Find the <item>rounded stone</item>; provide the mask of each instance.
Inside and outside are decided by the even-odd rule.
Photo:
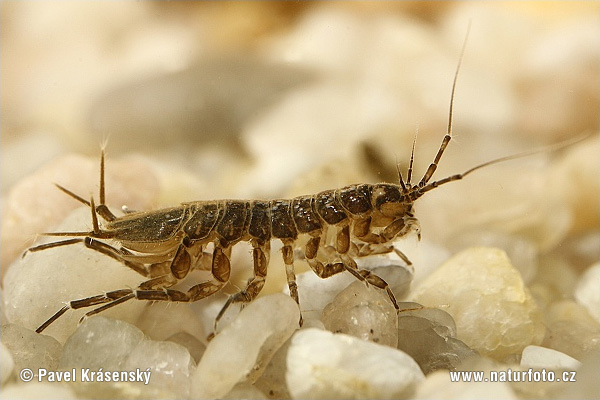
[[[66,342],[60,362],[60,368],[104,368],[105,370],[118,369],[133,350],[145,338],[143,332],[134,326],[123,321],[98,316],[86,320]]]
[[[463,342],[456,338],[456,329],[454,321],[450,315],[444,311],[439,309],[412,306],[410,310],[402,310],[408,303],[400,303],[401,310],[398,319],[398,348],[408,354],[417,362],[424,373],[429,374],[434,371],[440,369],[454,370],[466,360],[478,354],[471,349]]]
[[[134,371],[138,368],[142,370],[151,372],[148,382],[148,387],[157,391],[162,391],[173,394],[179,398],[185,398],[189,397],[189,393],[191,380],[191,375],[195,367],[195,363],[186,348],[175,343],[150,340],[143,340],[137,344],[129,354],[121,367],[121,370],[128,371]]]
[[[343,333],[376,343],[396,347],[398,339],[397,325],[398,321],[397,313],[388,296],[377,289],[362,282],[357,281],[338,294],[333,301],[324,309],[322,320],[327,330],[337,333]]]
[[[558,351],[544,347],[531,345],[526,347],[523,351],[520,363],[521,367],[528,367],[540,369],[544,368],[549,369],[561,369],[576,370],[581,366],[581,362],[573,358],[568,355]]]
[[[7,349],[12,357],[11,359],[14,364],[14,368],[17,372],[24,368],[29,368],[35,371],[39,368],[44,368],[48,370],[54,370],[58,367],[63,347],[57,340],[52,337],[38,334],[28,329],[15,324],[6,324],[1,327],[0,334],[3,346]],[[1,368],[4,369],[4,363]]]
[[[437,371],[427,376],[424,382],[419,386],[413,399],[440,399],[444,400],[461,399],[504,400],[517,400],[518,398],[511,388],[508,382],[476,382],[463,380],[459,381],[451,381],[448,371]]]
[[[541,343],[545,333],[545,329],[541,312],[519,274],[503,251],[495,248],[470,248],[456,255],[446,262],[413,291],[415,301],[432,307],[446,305],[445,310],[456,320],[457,337],[482,354],[500,360],[515,354],[520,354],[527,345]]]
[[[289,391],[293,399],[354,399],[371,398],[386,399],[405,398],[411,396],[419,382],[423,380],[424,376],[416,362],[404,352],[347,335],[310,328],[298,331],[294,336],[288,351],[286,379]]]
[[[273,355],[298,327],[299,317],[299,310],[297,305],[289,296],[282,294],[275,294],[257,299],[244,308],[233,322],[216,335],[209,344],[192,378],[192,396],[199,398],[219,398],[230,392],[237,383],[244,380],[255,381],[261,374],[271,359]]]

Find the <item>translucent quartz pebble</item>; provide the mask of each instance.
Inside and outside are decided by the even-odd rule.
[[[322,279],[311,271],[296,275],[301,308],[304,320],[316,319],[320,319],[322,311],[327,304],[331,303],[340,292],[353,283],[357,281],[356,277],[346,272],[335,275],[326,279]],[[371,270],[387,282],[390,286],[397,297],[405,293],[413,278],[413,273],[411,268],[405,266],[403,262],[394,254],[381,255],[359,259],[361,268]],[[284,292],[289,293],[286,285]]]
[[[87,248],[82,244],[77,244],[49,249],[42,251],[30,253],[19,259],[11,266],[4,279],[4,310],[9,321],[25,327],[34,330],[64,306],[66,302],[100,294],[108,290],[136,287],[144,278],[121,263],[101,253]],[[75,331],[79,320],[89,308],[75,310],[69,310],[42,333],[52,336],[62,343]],[[91,216],[89,208],[79,208],[66,218],[56,231],[74,231],[89,230]],[[145,302],[132,300],[104,312],[104,316],[112,316],[132,322],[138,318],[146,304]],[[58,238],[50,238],[46,241],[56,241]]]
[[[165,340],[169,337],[181,332],[185,332],[201,340],[205,340],[203,324],[197,314],[193,312],[188,303],[161,302],[157,302],[145,309],[136,324],[146,335],[155,340]]]
[[[515,354],[520,354],[527,345],[540,344],[544,336],[545,330],[540,310],[523,282],[520,275],[502,250],[493,248],[470,248],[454,256],[440,267],[416,288],[413,294],[415,301],[430,306],[448,305],[446,309],[456,322],[458,337],[470,347],[484,355],[500,360]]]
[[[564,369],[573,370],[578,369],[582,364],[577,360],[564,353],[551,349],[539,346],[535,346],[531,345],[526,347],[523,351],[520,364],[523,367],[528,367],[540,369],[544,368],[549,369]]]
[[[60,364],[61,368],[68,369],[75,368],[88,369],[92,372],[133,371],[139,370],[151,372],[147,384],[136,382],[113,382],[99,381],[85,382],[78,380],[76,384],[76,391],[80,397],[126,398],[133,397],[147,398],[152,397],[185,397],[189,396],[190,379],[195,363],[186,348],[174,343],[148,340],[138,328],[123,321],[97,316],[87,320],[80,327],[66,342]]]
[[[178,332],[165,340],[176,343],[186,348],[196,363],[200,360],[206,348],[206,345],[195,337],[186,332]]]
[[[134,371],[138,368],[145,370],[150,369],[151,373],[149,381],[149,385],[158,390],[174,394],[179,398],[186,398],[189,396],[190,382],[190,377],[195,366],[195,363],[186,348],[175,343],[150,340],[143,340],[131,352],[121,367],[121,370],[128,371]]]
[[[143,332],[136,327],[123,321],[110,319],[100,316],[88,318],[65,343],[60,363],[60,368],[89,368],[93,369],[104,368],[104,370],[117,370],[126,358],[144,338]]]
[[[426,375],[438,369],[454,370],[465,360],[478,354],[460,340],[455,338],[456,330],[451,316],[442,310],[426,308],[422,308],[405,312],[401,311],[398,316],[398,348],[413,357]]]
[[[198,332],[188,332],[206,342],[207,337],[214,335],[215,323],[216,318],[230,296],[222,292],[219,292],[201,301],[189,304],[190,308],[198,318],[204,329]],[[217,326],[217,333],[224,327],[230,324],[239,314],[242,308],[240,304],[233,304],[227,311],[220,320]]]
[[[303,318],[308,321],[314,319],[320,320],[323,310],[335,297],[339,293],[345,288],[357,279],[351,275],[346,273],[341,273],[330,277],[326,279],[321,279],[312,271],[308,271],[297,275],[297,282],[300,301],[300,306]],[[285,283],[284,293],[290,293]]]
[[[446,337],[456,337],[457,334],[456,329],[456,323],[450,314],[442,309],[430,307],[426,307],[418,303],[412,302],[399,302],[399,318],[402,317],[414,316],[427,319],[433,322],[437,332]]]
[[[55,382],[38,382],[35,380],[24,384],[14,384],[4,388],[2,388],[2,398],[7,399],[34,400],[34,399],[57,400],[68,400],[77,399],[77,397],[69,385]]]
[[[311,328],[298,331],[293,337],[287,358],[288,369],[286,375],[288,389],[294,399],[356,399],[369,398],[386,399],[411,397],[418,383],[423,380],[424,376],[416,362],[404,352],[346,335]]]
[[[0,343],[0,366],[1,364],[0,373],[0,384],[4,384],[10,376],[14,368],[14,361],[12,356],[10,352],[4,343]]]
[[[452,400],[476,399],[481,400],[517,400],[518,398],[507,382],[478,382],[463,380],[451,381],[448,371],[436,371],[426,377],[425,381],[419,386],[413,399],[429,399]]]
[[[564,300],[553,303],[546,311],[546,322],[549,332],[544,339],[542,346],[557,350],[579,360],[591,352],[597,352],[600,346],[600,327],[595,319],[591,316],[586,308],[579,304],[571,300]]]
[[[332,332],[348,334],[358,338],[389,346],[396,348],[398,340],[397,320],[398,322],[397,312],[386,293],[372,286],[367,286],[364,282],[356,281],[338,294],[330,304],[324,308],[322,320],[326,329]]]
[[[291,396],[288,390],[286,381],[287,363],[287,356],[293,336],[292,336],[279,348],[275,354],[259,379],[255,382],[255,386],[271,399],[289,399]]]
[[[600,263],[596,263],[585,271],[579,280],[575,289],[574,297],[578,303],[585,307],[596,320],[596,321],[600,322]]]
[[[62,345],[52,337],[38,334],[26,328],[13,324],[2,325],[0,334],[3,344],[9,351],[14,362],[14,368],[17,372],[24,368],[29,368],[35,371],[39,368],[44,368],[48,370],[56,370],[61,355]],[[4,369],[4,363],[1,368]]]
[[[192,397],[199,398],[219,398],[230,392],[234,385],[242,380],[255,381],[260,375],[276,351],[292,334],[298,328],[299,312],[297,304],[289,296],[282,294],[276,294],[257,299],[246,306],[232,323],[224,328],[209,344],[193,376],[192,389]]]

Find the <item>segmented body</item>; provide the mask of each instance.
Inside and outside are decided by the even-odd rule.
[[[304,250],[304,256],[309,265],[318,276],[325,278],[344,271],[349,271],[358,278],[387,291],[391,301],[397,307],[395,297],[385,281],[368,271],[359,270],[353,258],[370,254],[392,251],[391,240],[419,227],[412,213],[412,204],[416,189],[409,185],[379,184],[360,184],[291,199],[245,201],[241,200],[203,201],[185,203],[178,207],[152,211],[127,214],[121,217],[114,216],[104,204],[104,157],[101,158],[101,204],[97,206],[60,187],[66,193],[91,207],[94,230],[90,232],[58,232],[52,234],[59,236],[86,236],[34,247],[29,251],[40,251],[48,248],[81,243],[118,260],[149,279],[136,289],[123,289],[71,302],[38,328],[39,333],[70,308],[81,308],[106,303],[86,315],[91,315],[131,299],[187,302],[200,300],[218,292],[230,279],[230,251],[237,242],[248,241],[253,247],[253,275],[244,289],[229,298],[218,317],[217,322],[231,303],[252,301],[264,286],[269,261],[270,241],[275,238],[283,242],[282,252],[291,296],[299,303],[294,270],[294,245],[301,234],[309,237]],[[192,270],[202,265],[201,258],[211,255],[203,251],[212,243],[211,279],[194,286],[186,292],[168,289],[186,276]],[[326,243],[327,230],[333,226],[336,230],[333,243]],[[122,247],[116,248],[107,243],[105,239],[116,240]],[[106,220],[101,229],[97,219],[97,214]]]

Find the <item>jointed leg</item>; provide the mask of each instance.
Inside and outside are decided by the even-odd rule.
[[[228,246],[224,248],[215,243],[215,248],[213,253],[212,270],[213,279],[193,286],[186,292],[168,289],[180,280],[173,274],[164,275],[141,283],[137,289],[121,289],[94,296],[72,301],[61,309],[35,330],[40,333],[70,309],[76,309],[89,307],[100,304],[105,304],[88,312],[82,319],[99,313],[117,305],[133,299],[153,301],[193,302],[208,297],[220,290],[229,279],[230,273],[230,267],[229,256],[232,248]],[[172,264],[174,265],[187,257],[182,255],[175,257]]]
[[[397,310],[399,307],[392,291],[387,282],[375,274],[368,270],[359,270],[355,262],[349,256],[342,255],[343,264],[346,270],[353,274],[356,278],[374,286],[383,290],[385,290],[392,303]]]
[[[345,269],[342,263],[330,263],[324,264],[319,260],[317,256],[320,245],[322,232],[318,232],[315,236],[311,237],[305,247],[305,257],[309,265],[316,275],[324,279],[341,272],[345,270]],[[335,242],[340,242],[342,248],[349,248],[349,236],[348,239],[347,245],[344,237],[339,236],[345,236],[345,233],[339,233]]]
[[[282,243],[285,245],[282,248],[282,252],[284,263],[285,264],[287,281],[290,292],[290,296],[294,299],[299,307],[299,299],[295,273],[293,261],[294,254],[293,253],[293,240],[288,240],[282,239]],[[302,326],[303,322],[302,314],[300,316],[299,325]]]
[[[63,307],[39,327],[36,329],[36,333],[40,333],[61,316],[70,309],[76,309],[88,307],[99,304],[106,303],[112,304],[115,301],[132,295],[133,290],[129,289],[122,289],[105,293],[101,295],[92,296],[87,298],[72,301]]]
[[[99,252],[112,258],[120,262],[127,267],[145,277],[151,276],[150,268],[140,262],[136,262],[126,259],[127,254],[123,253],[122,251],[92,237],[86,237],[82,238],[75,238],[62,241],[44,244],[30,248],[27,252],[34,252],[46,250],[52,248],[76,244],[83,243],[86,247]]]
[[[386,291],[395,308],[398,309],[398,305],[394,295],[389,286],[384,280],[368,270],[359,270],[355,261],[347,254],[349,249],[356,246],[350,246],[348,230],[348,226],[344,226],[338,232],[336,243],[338,257],[340,258],[341,262],[329,263],[323,263],[316,258],[320,242],[320,236],[316,236],[310,239],[306,247],[305,256],[312,270],[321,278],[326,278],[346,270],[353,274],[356,278]]]
[[[256,298],[264,286],[269,262],[270,250],[270,242],[260,243],[255,241],[252,243],[253,247],[253,269],[254,275],[247,283],[246,287],[239,292],[229,297],[227,301],[220,311],[215,320],[214,329],[216,333],[218,323],[227,310],[232,304],[240,302],[246,303],[250,302]]]

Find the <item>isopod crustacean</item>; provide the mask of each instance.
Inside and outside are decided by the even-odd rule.
[[[461,173],[431,181],[451,138],[454,95],[464,44],[452,85],[447,131],[433,160],[420,180],[413,182],[414,141],[408,170],[405,177],[398,171],[399,183],[359,184],[290,199],[262,200],[221,200],[188,202],[175,207],[151,211],[129,212],[117,217],[106,205],[104,174],[105,156],[102,150],[100,167],[99,204],[92,198],[87,200],[59,185],[59,189],[91,209],[92,231],[52,232],[44,235],[69,237],[63,240],[31,247],[27,252],[37,252],[56,247],[80,244],[119,261],[147,279],[135,288],[123,288],[69,302],[38,327],[36,332],[42,332],[68,310],[98,306],[84,315],[90,316],[133,299],[150,301],[195,302],[217,293],[229,282],[231,269],[230,260],[232,247],[243,240],[252,246],[253,275],[244,288],[230,296],[216,318],[215,325],[232,303],[248,303],[256,298],[264,286],[269,263],[271,239],[281,240],[287,279],[291,297],[299,304],[294,267],[294,252],[298,237],[305,234],[308,238],[303,250],[304,258],[314,273],[323,279],[347,271],[360,280],[385,291],[393,305],[399,309],[394,294],[385,281],[375,274],[358,267],[354,258],[395,251],[408,265],[409,259],[391,245],[394,240],[415,231],[419,235],[419,222],[413,211],[415,200],[441,185],[458,180],[485,166],[530,154],[535,151],[503,157],[481,164]],[[203,257],[210,257],[211,279],[194,285],[186,291],[171,289],[192,271],[203,266]],[[332,243],[326,241],[328,229],[335,229]],[[206,252],[208,247],[212,247],[212,254]]]

